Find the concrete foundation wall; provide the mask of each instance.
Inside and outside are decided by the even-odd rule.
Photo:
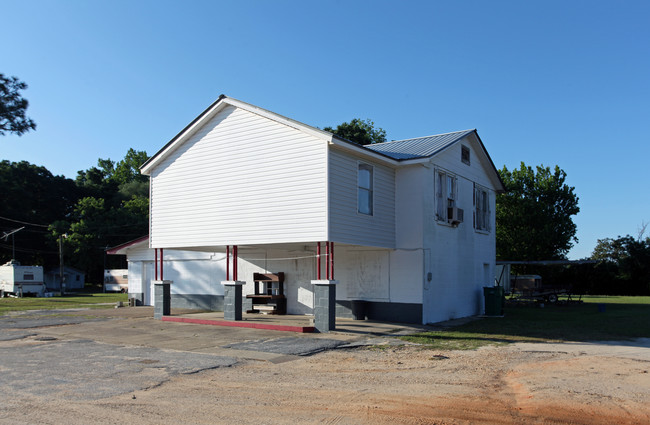
[[[422,304],[408,303],[369,302],[365,302],[365,317],[369,320],[385,321],[389,322],[422,324]],[[337,300],[336,305],[336,317],[347,318],[353,318],[352,309],[352,301],[343,301]]]
[[[224,295],[190,294],[175,294],[171,293],[171,304],[172,308],[195,309],[213,311],[223,311],[224,307]]]

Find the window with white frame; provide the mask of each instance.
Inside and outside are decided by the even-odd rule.
[[[359,162],[358,167],[358,212],[367,215],[373,215],[373,166]]]
[[[485,231],[490,231],[490,221],[489,194],[488,190],[477,185],[475,187],[475,226],[476,230]]]
[[[447,222],[449,219],[449,210],[456,207],[457,191],[457,178],[454,176],[442,170],[437,170],[435,179],[436,207],[436,219]]]

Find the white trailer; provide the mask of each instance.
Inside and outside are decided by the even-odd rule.
[[[2,294],[12,294],[16,296],[44,296],[46,289],[44,282],[43,266],[22,266],[17,260],[12,260],[0,267],[0,290]]]
[[[124,293],[128,292],[128,269],[104,269],[104,292],[120,292]]]

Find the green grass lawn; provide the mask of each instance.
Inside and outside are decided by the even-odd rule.
[[[83,308],[109,308],[119,301],[128,302],[128,294],[116,293],[97,293],[93,294],[54,296],[50,298],[37,298],[33,297],[17,298],[0,298],[0,315],[3,315],[10,311],[33,310],[56,309]],[[101,305],[105,303],[111,303],[111,305]]]
[[[407,341],[419,343],[435,349],[474,349],[487,344],[495,345],[519,342],[624,340],[641,337],[650,337],[650,297],[584,296],[581,304],[547,305],[541,309],[538,304],[518,305],[506,305],[504,318],[483,318],[448,329],[425,332],[402,338]],[[604,305],[604,311],[599,311],[599,305]]]

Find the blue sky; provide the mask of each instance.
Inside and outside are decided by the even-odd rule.
[[[318,127],[333,126],[356,117],[369,118],[386,130],[389,141],[476,127],[497,167],[517,168],[519,164],[561,166],[579,197],[581,212],[575,218],[579,240],[569,258],[588,257],[599,238],[637,233],[640,224],[650,222],[650,142],[647,129],[650,119],[650,1],[281,1],[68,1],[0,0],[2,11],[0,73],[20,78],[30,86],[23,94],[31,104],[27,114],[38,123],[37,131],[21,136],[0,137],[0,159],[28,161],[70,178],[95,164],[98,158],[122,159],[129,147],[153,154],[222,93]]]

